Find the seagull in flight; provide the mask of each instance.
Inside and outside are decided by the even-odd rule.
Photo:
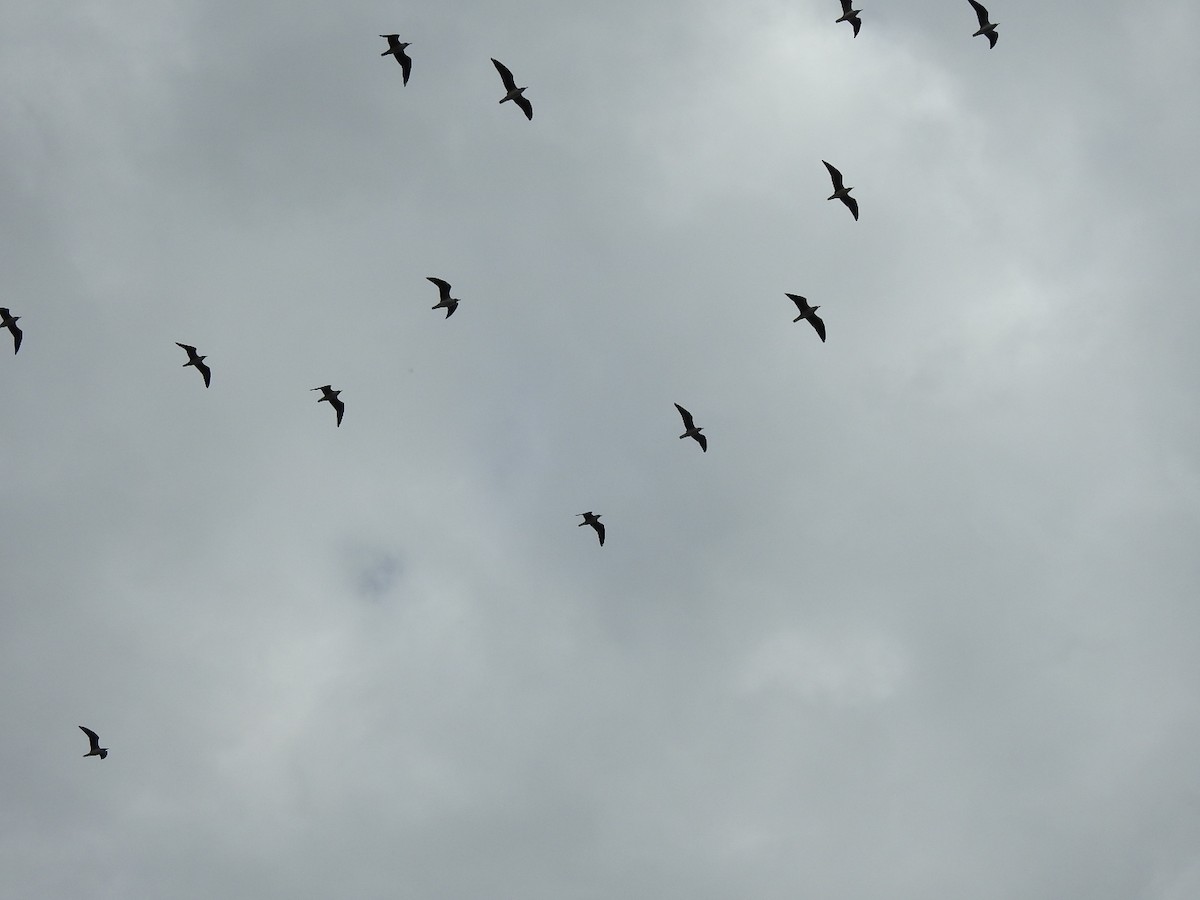
[[[204,363],[206,356],[200,356],[194,346],[176,342],[178,346],[186,351],[188,355],[188,362],[184,363],[183,367],[193,366],[197,368],[203,378],[206,388],[210,385],[211,372],[209,366]]]
[[[821,306],[810,306],[804,296],[787,293],[785,295],[794,302],[799,312],[798,317],[792,321],[797,323],[803,319],[808,320],[820,338],[823,343],[826,339],[826,332],[824,322],[815,312]]]
[[[841,0],[842,14],[834,23],[839,23],[844,21],[851,24],[853,28],[853,37],[857,38],[861,25],[861,20],[858,15],[862,10],[851,9],[851,0]]]
[[[410,75],[412,62],[410,57],[405,53],[405,49],[410,46],[410,42],[399,42],[399,34],[379,35],[388,41],[388,49],[381,54],[381,56],[393,55],[402,68],[402,82],[406,86]]]
[[[331,385],[326,385],[311,390],[320,391],[324,394],[317,402],[329,402],[332,407],[336,410],[337,420],[336,424],[339,428],[342,421],[344,410],[344,403],[339,398],[341,391],[332,389]]]
[[[98,756],[102,759],[106,758],[109,749],[100,747],[98,735],[90,729],[80,724],[79,728],[89,737],[90,749],[88,753],[84,754],[84,757]]]
[[[435,310],[439,308],[446,308],[446,318],[448,319],[455,311],[460,301],[450,296],[451,285],[443,279],[434,277],[427,277],[427,280],[431,282],[438,287],[440,294],[439,302],[430,309]]]
[[[598,536],[600,546],[603,546],[605,538],[605,526],[599,521],[600,516],[590,511],[579,514],[584,518],[584,522],[578,523],[578,527],[582,527],[589,524],[596,532]]]
[[[14,354],[19,351],[23,336],[23,330],[15,323],[22,317],[18,316],[11,316],[9,308],[0,308],[0,327],[7,328],[12,334],[14,342]]]
[[[507,93],[499,102],[512,101],[522,109],[528,120],[533,120],[533,110],[531,102],[524,96],[524,92],[528,88],[517,86],[510,70],[502,63],[494,58],[490,59],[500,75]]]
[[[703,453],[707,451],[707,437],[701,433],[703,429],[695,426],[692,414],[676,402],[675,405],[681,416],[685,429],[685,433],[679,436],[679,439],[690,437],[694,438],[701,447]]]
[[[989,42],[989,49],[994,48],[998,39],[997,27],[998,23],[993,23],[989,21],[989,15],[987,9],[980,3],[975,0],[967,0],[974,9],[978,19],[979,29],[971,36],[976,36],[985,35]]]
[[[857,221],[859,217],[859,207],[856,199],[850,196],[850,192],[853,188],[848,188],[844,186],[843,176],[839,170],[826,161],[822,160],[830,175],[835,192],[826,200],[839,199],[852,213],[853,218]]]

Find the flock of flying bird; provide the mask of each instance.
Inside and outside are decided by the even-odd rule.
[[[510,70],[493,57],[492,62],[500,76],[505,92],[499,103],[512,101],[531,122],[533,116],[532,102],[524,95],[528,86],[518,86]],[[842,201],[857,222],[859,216],[858,201],[849,194],[854,188],[845,186],[842,173],[827,161],[822,160],[830,176],[834,192],[826,199]],[[810,305],[804,296],[788,293],[787,297],[794,303],[799,314],[792,322],[808,321],[823,343],[827,339],[824,321],[815,312],[821,307]],[[413,61],[405,50],[412,44],[400,41],[399,34],[379,35],[386,39],[388,48],[380,56],[393,56],[401,67],[402,83],[408,85]],[[971,36],[987,36],[990,48],[994,48],[998,39],[997,24],[992,22],[985,7],[976,0],[968,0],[978,17],[979,29]],[[702,428],[696,425],[692,413],[676,402],[684,430],[679,439],[693,438],[705,453],[709,444]],[[428,280],[439,289],[439,301],[431,309],[445,309],[447,320],[456,310],[461,300],[451,297],[451,285],[442,278],[429,276]],[[206,388],[211,384],[211,370],[195,346],[176,342],[189,358],[182,366],[196,368],[202,377]],[[22,317],[12,315],[9,308],[0,307],[0,326],[11,333],[14,344],[14,354],[20,350],[24,333],[16,322]],[[328,402],[336,414],[336,426],[340,428],[345,408],[339,392],[327,384],[313,389],[322,393],[317,403]],[[861,28],[860,10],[852,8],[852,0],[840,0],[842,15],[834,21],[850,23],[855,39]],[[605,540],[605,527],[597,513],[590,511],[579,514],[584,520],[578,525],[593,527],[601,547]],[[106,758],[109,749],[100,747],[98,735],[87,727],[79,725],[89,740],[89,752],[83,756]]]

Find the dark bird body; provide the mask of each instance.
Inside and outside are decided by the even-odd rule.
[[[980,3],[975,0],[968,0],[975,12],[979,23],[979,29],[971,36],[978,36],[982,35],[986,36],[989,42],[989,49],[994,48],[998,40],[997,23],[990,22],[987,9]]]
[[[785,295],[794,302],[800,314],[792,322],[798,322],[804,319],[808,320],[820,338],[823,343],[826,339],[826,330],[822,319],[815,314],[819,306],[810,306],[804,296],[787,293]]]
[[[533,120],[533,110],[531,102],[523,95],[527,87],[517,87],[511,72],[505,65],[492,57],[492,61],[502,80],[506,94],[498,103],[503,103],[511,100],[522,109],[528,120]]]
[[[97,734],[87,727],[80,725],[79,728],[88,736],[90,744],[90,748],[88,753],[84,754],[84,757],[97,756],[102,759],[106,758],[108,752],[107,748],[101,748],[99,745],[99,739]]]
[[[859,207],[856,199],[850,196],[850,192],[853,188],[845,187],[843,177],[839,170],[826,161],[822,160],[830,175],[835,192],[826,200],[838,199],[849,209],[853,217],[857,221],[859,217]]]
[[[0,327],[6,328],[11,332],[14,342],[14,354],[19,351],[22,341],[23,335],[23,331],[16,323],[22,317],[18,316],[12,316],[8,308],[0,308]]]
[[[851,24],[853,28],[853,37],[857,38],[861,25],[861,20],[858,15],[862,10],[851,9],[851,0],[841,0],[842,14],[835,22],[847,22]]]
[[[434,277],[428,277],[426,279],[438,287],[440,294],[440,301],[432,307],[433,311],[439,308],[444,308],[447,310],[446,315],[447,320],[455,311],[460,301],[451,297],[451,285],[443,279]]]
[[[344,404],[339,398],[341,391],[332,389],[331,385],[326,385],[311,390],[322,392],[323,396],[317,402],[329,402],[336,412],[336,423],[339,428],[342,421],[344,410]]]
[[[210,381],[211,373],[210,369],[204,362],[207,356],[200,356],[194,346],[176,342],[178,346],[186,351],[188,355],[188,362],[184,363],[182,367],[195,366],[202,376],[207,389],[210,385]]]
[[[410,57],[405,53],[405,49],[412,44],[408,42],[399,42],[399,34],[379,35],[388,41],[388,50],[384,51],[381,56],[393,55],[401,67],[402,71],[402,83],[406,86],[410,75],[412,62]]]
[[[703,452],[707,451],[707,437],[701,433],[703,429],[695,425],[692,414],[676,402],[675,405],[681,416],[685,429],[685,433],[679,436],[680,439],[691,437],[695,439],[700,446]]]
[[[599,521],[600,516],[590,511],[580,514],[585,520],[577,525],[582,528],[585,525],[590,525],[596,532],[599,540],[599,544],[603,547],[605,539],[605,526]]]

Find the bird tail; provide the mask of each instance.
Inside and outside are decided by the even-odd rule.
[[[392,55],[392,51],[390,49],[385,51],[380,54],[382,56]]]

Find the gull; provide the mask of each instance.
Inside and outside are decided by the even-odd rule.
[[[694,438],[701,447],[703,453],[707,451],[707,437],[701,433],[703,429],[695,426],[692,414],[677,403],[674,403],[682,418],[685,429],[685,433],[679,436],[679,439],[690,437]]]
[[[188,355],[189,361],[183,364],[183,367],[193,366],[197,368],[203,378],[206,388],[210,385],[211,370],[203,361],[207,356],[199,356],[195,347],[178,342],[176,342],[178,346],[186,351]]]
[[[342,391],[333,389],[329,384],[311,390],[323,392],[322,398],[319,398],[318,402],[329,402],[336,411],[337,417],[337,426],[340,427],[344,411],[344,403],[338,397]]]
[[[427,280],[433,283],[439,288],[440,296],[439,302],[430,309],[435,310],[439,308],[447,308],[446,316],[447,320],[455,311],[460,301],[450,296],[451,285],[443,279],[434,277],[427,277]]]
[[[578,527],[582,527],[589,524],[597,533],[600,545],[603,546],[605,538],[605,526],[599,521],[600,516],[590,511],[579,514],[584,518],[584,522],[578,523]]]
[[[23,332],[21,328],[17,326],[16,322],[22,317],[18,316],[11,316],[9,308],[0,308],[0,327],[6,328],[12,333],[14,341],[14,354],[19,351],[22,342]]]
[[[841,0],[842,14],[835,22],[836,23],[845,21],[851,24],[853,28],[853,37],[857,38],[861,25],[861,21],[858,15],[861,10],[851,9],[851,0]]]
[[[527,87],[517,87],[512,74],[505,65],[494,58],[491,59],[501,78],[507,93],[499,102],[501,103],[511,100],[522,109],[528,120],[533,120],[533,110],[531,102],[523,95]]]
[[[839,170],[826,161],[822,160],[830,175],[834,188],[834,192],[827,200],[839,199],[851,212],[856,222],[859,217],[859,210],[857,200],[849,195],[852,189],[844,186],[843,177]]]
[[[411,58],[404,52],[406,47],[411,46],[410,42],[399,42],[399,34],[379,35],[388,41],[388,50],[384,51],[381,56],[393,55],[402,68],[402,81],[405,86],[408,82],[412,63]]]
[[[792,322],[798,322],[804,319],[808,320],[822,341],[826,341],[826,333],[825,326],[822,320],[815,312],[821,306],[810,306],[805,297],[788,293],[784,294],[794,302],[800,314]]]
[[[107,748],[101,748],[99,745],[99,739],[97,734],[87,727],[80,725],[79,728],[88,736],[90,743],[90,749],[88,753],[84,754],[84,757],[98,756],[102,759],[106,758],[108,752]]]
[[[989,48],[994,48],[998,39],[997,27],[998,23],[993,23],[989,21],[989,14],[985,7],[976,0],[967,0],[974,9],[977,16],[980,28],[971,36],[976,36],[985,35],[989,41]]]

